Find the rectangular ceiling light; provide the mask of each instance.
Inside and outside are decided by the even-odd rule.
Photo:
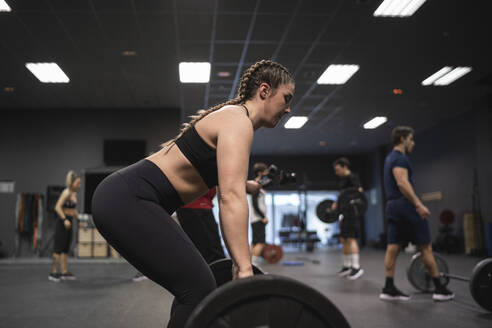
[[[412,16],[423,4],[427,0],[384,0],[378,8],[377,8],[373,14],[373,16],[392,17],[405,17]]]
[[[317,80],[317,84],[333,84],[337,85],[346,83],[359,69],[359,65],[330,65]]]
[[[425,86],[433,84],[434,82],[443,76],[448,73],[452,70],[452,67],[446,66],[441,69],[420,83]]]
[[[7,3],[6,4],[5,0],[0,0],[0,12],[10,12],[11,10],[11,9]]]
[[[380,126],[386,122],[387,122],[387,117],[382,116],[380,117],[375,117],[363,125],[364,129],[374,129]]]
[[[211,66],[209,62],[180,62],[179,65],[179,77],[181,83],[208,83],[210,79],[210,74]]]
[[[437,85],[439,86],[448,85],[471,71],[473,69],[470,67],[458,67],[454,68],[449,66],[446,66],[441,69],[420,83],[425,86],[432,85]]]
[[[43,83],[67,83],[70,81],[68,77],[56,63],[26,63],[25,66],[30,70],[32,74],[36,76],[37,79]]]
[[[473,69],[470,67],[456,67],[450,72],[440,78],[436,81],[435,81],[434,85],[440,85],[440,86],[444,85],[448,85],[471,71]]]
[[[301,128],[307,121],[309,119],[305,116],[291,116],[288,121],[285,123],[284,128],[289,129],[297,129]]]

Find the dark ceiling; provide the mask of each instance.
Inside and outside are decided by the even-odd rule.
[[[145,107],[180,108],[184,118],[199,109],[224,101],[234,94],[236,77],[249,65],[260,59],[272,58],[288,67],[296,77],[296,92],[292,108],[293,115],[309,115],[309,122],[301,130],[287,130],[280,126],[274,129],[257,131],[253,148],[253,154],[362,153],[388,142],[391,126],[405,124],[422,130],[469,110],[484,106],[491,87],[492,46],[491,41],[492,24],[487,1],[472,1],[429,0],[410,18],[384,18],[371,16],[382,0],[168,0],[6,0],[13,12],[0,12],[0,88],[0,108],[141,108]],[[24,66],[26,62],[52,62],[58,63],[71,79],[70,84],[41,84]],[[180,84],[177,67],[180,61],[210,61],[212,65],[211,83],[207,84]],[[422,87],[420,82],[444,66],[472,66],[474,70],[448,87]],[[361,68],[344,86],[317,85],[316,80],[329,64],[358,64]],[[386,115],[390,121],[376,130],[362,130],[362,124],[373,117]],[[393,95],[393,88],[403,89],[403,95]],[[136,56],[123,56],[122,51],[134,51]],[[217,72],[229,72],[229,77],[219,77]]]

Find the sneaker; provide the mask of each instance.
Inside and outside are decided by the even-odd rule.
[[[76,280],[76,278],[72,273],[68,272],[64,273],[62,273],[60,277],[61,277],[62,280]]]
[[[442,286],[442,287],[436,290],[433,294],[433,300],[438,301],[448,301],[454,299],[455,295],[454,293],[449,290],[444,286]]]
[[[345,267],[342,267],[340,271],[339,270],[337,274],[341,277],[347,276],[347,275],[351,273],[351,268],[347,267],[343,266]]]
[[[390,287],[384,287],[379,297],[382,300],[388,300],[393,301],[397,300],[404,301],[408,301],[410,298],[410,296],[405,294],[399,290],[394,286]]]
[[[362,268],[357,268],[359,269],[352,268],[350,271],[349,276],[348,274],[347,279],[351,280],[355,280],[359,278],[359,277],[363,275],[364,271]]]
[[[148,280],[148,278],[144,275],[142,273],[138,272],[132,279],[134,282],[138,282],[146,280]]]
[[[58,273],[50,273],[48,279],[50,280],[48,281],[59,282],[60,280],[60,274]]]

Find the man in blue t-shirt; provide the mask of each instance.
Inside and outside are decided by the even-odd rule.
[[[454,294],[441,284],[438,269],[432,251],[430,231],[427,219],[430,217],[430,211],[423,204],[414,191],[413,174],[413,169],[407,154],[411,153],[415,145],[414,138],[414,132],[412,128],[398,125],[392,132],[393,151],[386,156],[384,167],[384,184],[387,202],[386,206],[387,228],[387,248],[385,257],[386,281],[379,299],[386,300],[409,300],[410,296],[403,293],[394,286],[393,278],[395,269],[396,260],[400,250],[401,246],[411,242],[418,245],[425,266],[435,285],[434,300],[441,301],[454,299]]]

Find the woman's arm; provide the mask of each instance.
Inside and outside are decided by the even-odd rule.
[[[217,158],[219,187],[218,193],[220,220],[224,240],[233,261],[239,268],[238,278],[252,275],[252,271],[248,235],[248,205],[246,195],[246,184],[251,144],[253,139],[253,128],[249,119],[241,112],[231,111],[223,113],[217,139]]]
[[[68,189],[64,189],[57,201],[55,206],[55,210],[58,215],[62,220],[66,219],[66,217],[63,211],[62,206],[68,198],[70,195]]]

